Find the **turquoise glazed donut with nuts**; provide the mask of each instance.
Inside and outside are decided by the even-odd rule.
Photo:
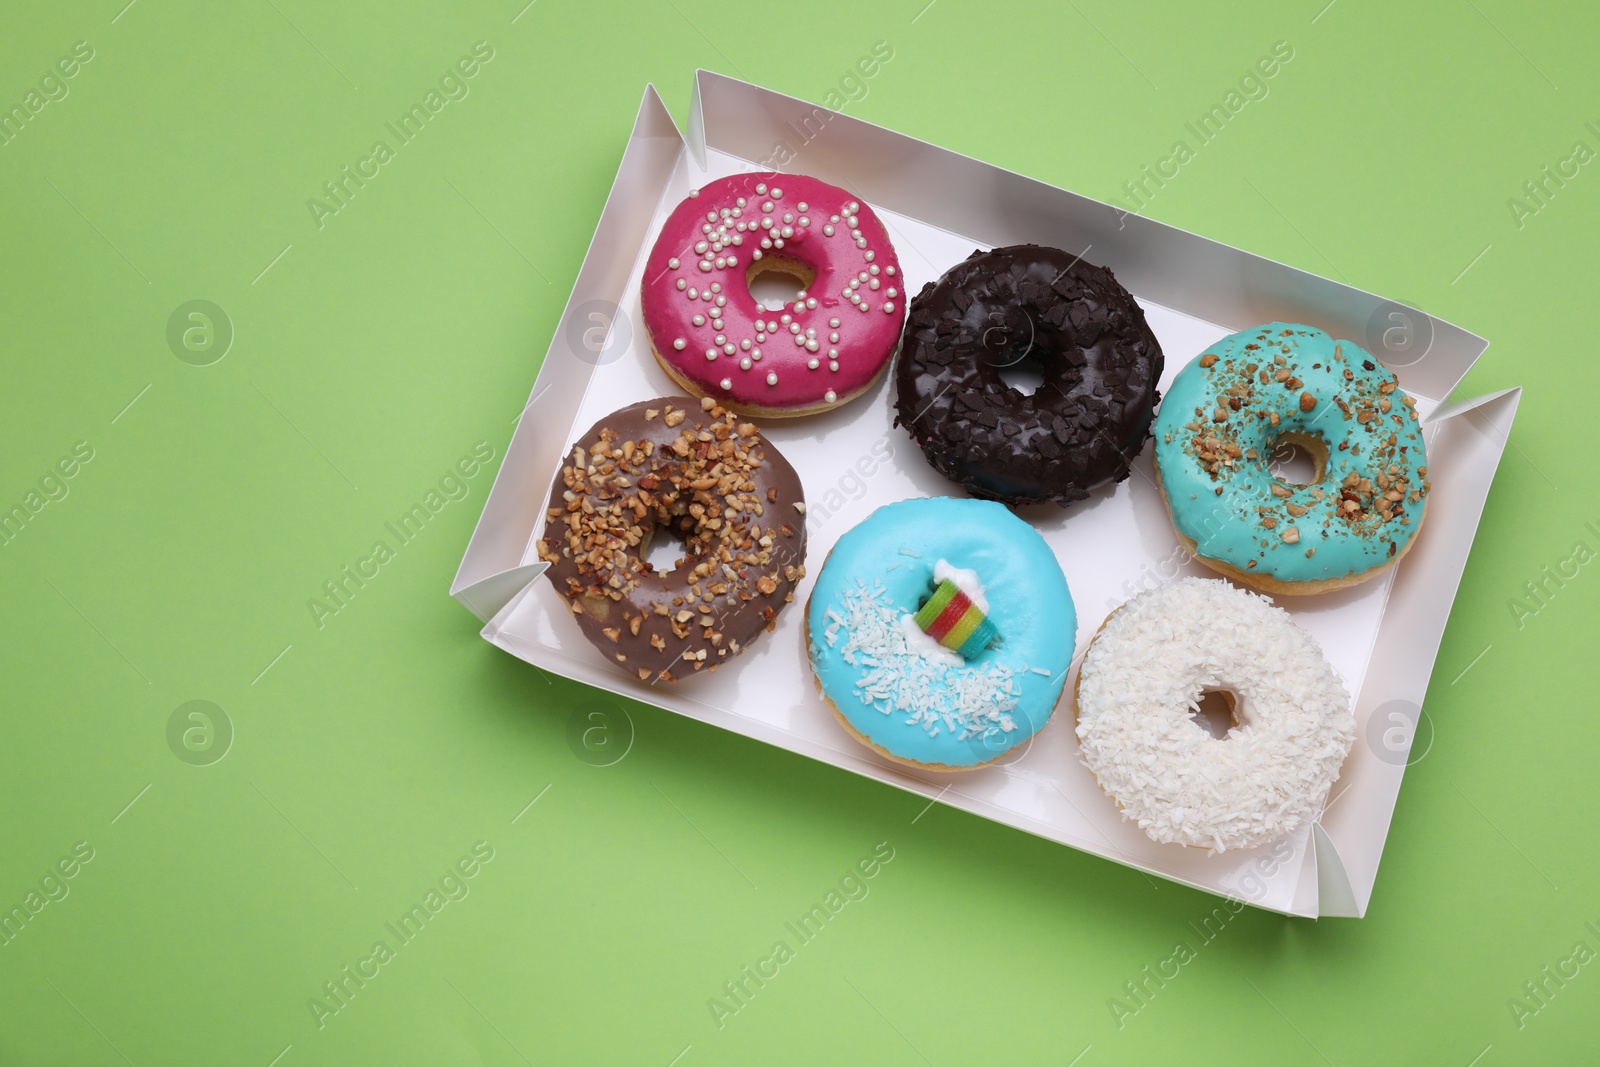
[[[826,703],[853,737],[891,759],[927,770],[966,771],[994,762],[1024,746],[1048,721],[1061,696],[1075,647],[1076,614],[1064,575],[1050,547],[1032,527],[995,501],[925,497],[884,505],[838,540],[821,569],[806,609],[809,662]]]
[[[1179,538],[1200,561],[1228,577],[1273,594],[1310,594],[1355,585],[1396,564],[1416,540],[1430,487],[1421,423],[1413,399],[1399,389],[1395,375],[1361,348],[1310,326],[1275,322],[1231,335],[1214,344],[1178,373],[1154,425],[1155,463],[1163,498]],[[1267,467],[1274,450],[1284,445],[1297,445],[1310,455],[1316,468],[1312,480],[1303,486],[1275,476]]]

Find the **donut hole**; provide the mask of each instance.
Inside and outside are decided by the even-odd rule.
[[[1242,725],[1238,712],[1238,698],[1232,691],[1224,689],[1206,689],[1200,693],[1191,710],[1191,719],[1214,739],[1226,739],[1233,728]]]
[[[979,340],[982,361],[988,365],[990,374],[1022,397],[1032,397],[1048,380],[1061,375],[1060,361],[1048,359],[1047,348],[1041,344],[1038,329],[1027,309],[1019,304],[991,312]]]
[[[692,553],[685,532],[670,524],[658,524],[651,528],[639,546],[640,557],[658,574],[667,574],[676,570]]]
[[[997,372],[1000,379],[1010,388],[1023,396],[1032,396],[1047,380],[1037,349],[1030,347],[1011,362],[1000,365]]]
[[[795,258],[766,254],[762,259],[751,262],[746,271],[746,284],[753,298],[765,311],[782,311],[793,305],[814,284],[816,273],[813,268]]]
[[[1319,435],[1287,431],[1278,436],[1272,445],[1267,466],[1270,473],[1278,480],[1288,485],[1301,486],[1316,484],[1323,481],[1329,456],[1328,445]]]

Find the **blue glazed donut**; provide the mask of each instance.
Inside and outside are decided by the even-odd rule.
[[[807,639],[811,664],[823,697],[854,737],[891,759],[932,770],[968,770],[994,761],[1026,743],[1049,719],[1061,695],[1075,646],[1076,616],[1066,580],[1050,548],[1033,528],[996,502],[929,497],[885,505],[840,538],[821,569],[807,607]],[[944,627],[920,628],[914,617],[947,581],[936,608],[956,593],[954,611],[967,611],[965,634],[977,618],[991,623],[995,637],[978,652],[970,641],[961,648],[970,658],[941,645],[933,635]]]
[[[1211,346],[1177,375],[1154,425],[1156,473],[1177,534],[1199,560],[1220,573],[1272,594],[1308,594],[1357,584],[1399,561],[1416,539],[1430,486],[1422,429],[1413,399],[1400,390],[1395,376],[1361,348],[1312,327],[1276,322],[1231,335]],[[1274,449],[1283,444],[1295,444],[1311,453],[1317,472],[1304,486],[1276,478],[1267,466]]]

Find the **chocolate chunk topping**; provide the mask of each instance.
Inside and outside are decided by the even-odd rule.
[[[1023,245],[976,252],[914,298],[896,372],[896,423],[908,428],[932,466],[976,496],[1018,505],[1053,500],[1065,505],[1085,498],[1098,486],[1126,478],[1149,433],[1164,357],[1140,307],[1109,271],[1056,248]],[[1001,370],[1025,364],[1043,374],[1043,383],[1030,397],[1004,382]]]

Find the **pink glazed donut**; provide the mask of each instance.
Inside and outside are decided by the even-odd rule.
[[[642,312],[656,360],[679,386],[698,397],[709,397],[738,413],[761,417],[801,416],[829,409],[868,391],[887,367],[898,345],[905,316],[902,275],[885,227],[871,209],[842,189],[803,175],[756,172],[720,178],[693,192],[670,214],[647,260],[642,287]],[[794,302],[776,311],[761,306],[749,290],[751,280],[768,269],[799,277],[803,285]]]

